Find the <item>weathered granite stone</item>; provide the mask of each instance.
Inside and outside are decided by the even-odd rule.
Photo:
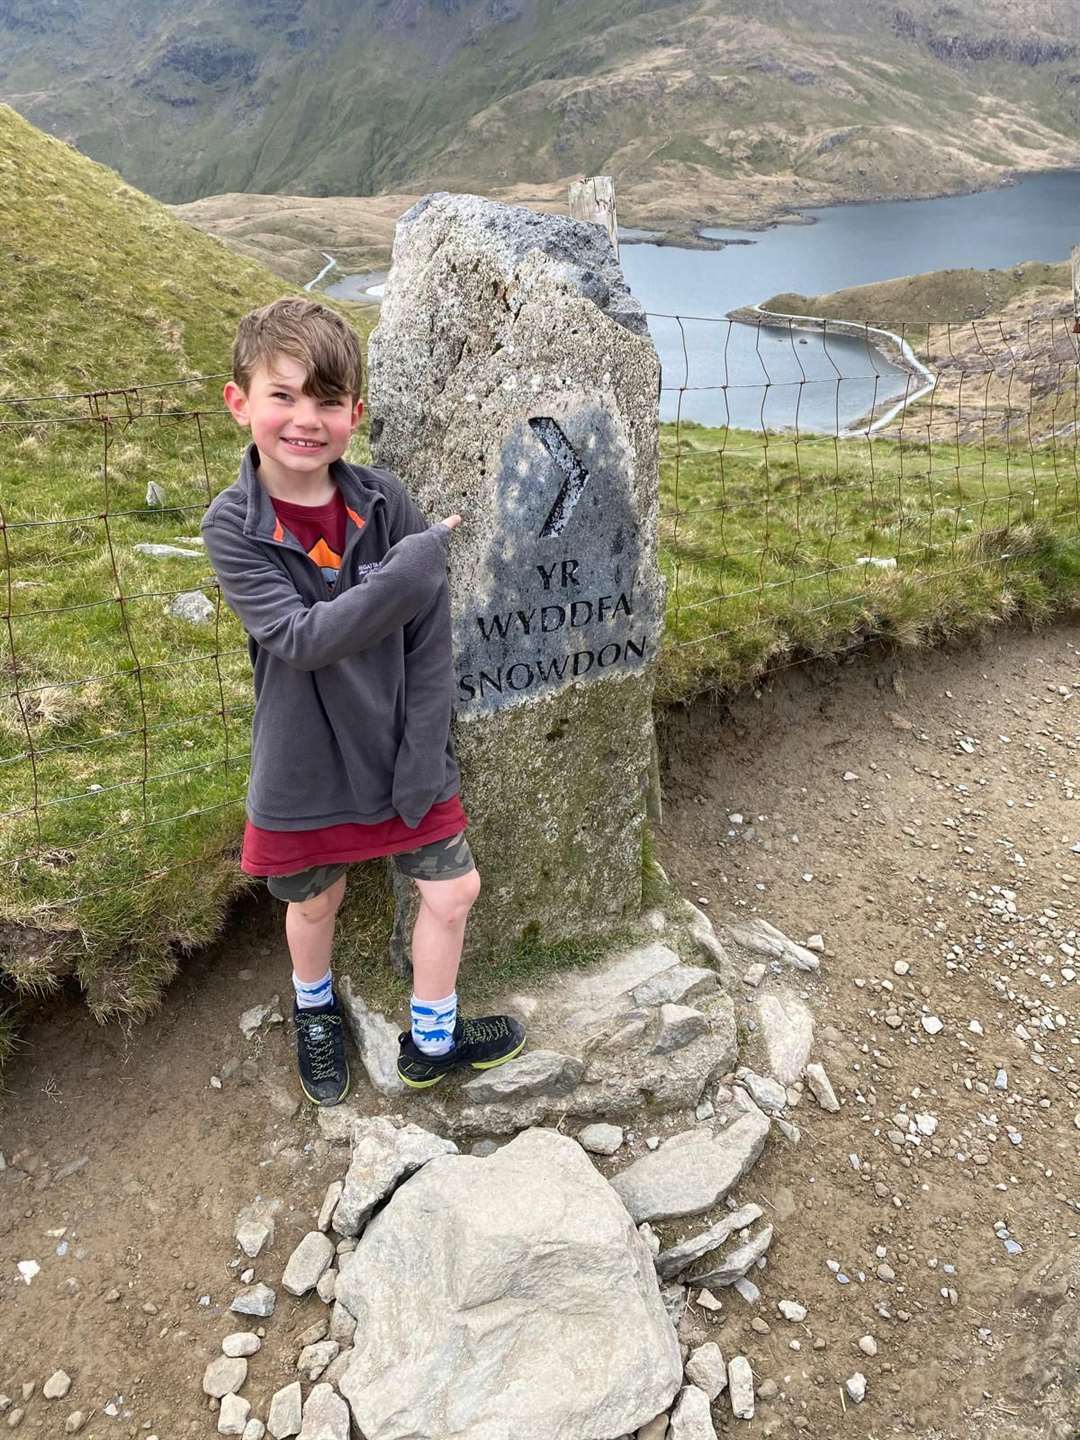
[[[274,1440],[285,1440],[300,1433],[302,1414],[302,1390],[300,1381],[295,1381],[276,1391],[271,1400],[267,1424],[267,1429]]]
[[[598,1029],[566,1032],[565,992],[556,984],[542,994],[541,1014],[545,1024],[558,1028],[563,1042],[578,1044],[586,1057],[584,1071],[576,1085],[562,1093],[542,1093],[474,1103],[473,1095],[488,1088],[471,1081],[455,1091],[414,1100],[415,1112],[440,1133],[459,1135],[508,1133],[558,1117],[633,1123],[644,1105],[659,1110],[694,1109],[709,1085],[733,1068],[737,1059],[737,1037],[733,1001],[721,990],[698,1001],[708,1024],[704,1032],[681,1049],[665,1054],[651,1054],[649,1026],[624,1047],[612,1048],[607,1043],[604,1025],[619,1026],[618,996],[598,1016]],[[489,1073],[493,1078],[527,1061],[529,1051],[522,1058]]]
[[[270,1287],[262,1283],[258,1283],[249,1286],[237,1293],[229,1308],[236,1313],[251,1315],[263,1318],[269,1317],[273,1313],[276,1298],[275,1293]]]
[[[263,1421],[256,1417],[250,1417],[247,1422],[242,1433],[242,1440],[262,1440],[266,1432],[266,1427]]]
[[[703,1391],[710,1400],[715,1400],[727,1385],[727,1370],[719,1346],[714,1342],[707,1342],[693,1350],[686,1363],[685,1371],[687,1380]]]
[[[546,940],[604,932],[640,909],[641,841],[651,750],[653,669],[663,618],[664,583],[656,563],[658,363],[641,308],[628,292],[609,242],[599,227],[464,195],[432,195],[422,200],[399,221],[379,324],[369,342],[373,461],[400,474],[424,513],[435,520],[456,509],[465,517],[448,554],[456,672],[454,746],[467,785],[484,888],[470,916],[466,946],[477,953],[531,927]]]
[[[231,1358],[223,1354],[211,1360],[205,1368],[202,1384],[203,1391],[208,1395],[218,1398],[239,1390],[246,1380],[248,1368],[247,1360],[243,1358]]]
[[[729,1107],[717,1119],[732,1117],[725,1128],[712,1128],[707,1124],[672,1137],[657,1150],[640,1157],[610,1182],[636,1221],[674,1218],[701,1213],[717,1203],[749,1170],[762,1152],[769,1128],[768,1118],[747,1098],[744,1107]]]
[[[169,615],[196,625],[205,625],[210,623],[215,614],[215,606],[201,590],[180,593],[173,598],[168,608]]]
[[[260,1337],[252,1332],[241,1331],[233,1333],[223,1338],[222,1347],[224,1355],[233,1358],[251,1356],[259,1351],[262,1343]]]
[[[654,1054],[666,1055],[673,1051],[681,1049],[707,1031],[708,1023],[704,1015],[697,1009],[673,1004],[663,1004],[660,1008],[659,1024],[653,1040],[652,1050]]]
[[[382,1094],[393,1097],[406,1092],[407,1088],[396,1073],[399,1050],[399,1029],[387,1017],[376,1011],[370,1010],[356,991],[349,976],[343,975],[336,982],[336,990],[364,1068],[373,1086]]]
[[[759,1107],[767,1113],[773,1114],[783,1110],[787,1102],[787,1094],[784,1085],[769,1077],[762,1076],[745,1067],[739,1067],[736,1073],[736,1078]]]
[[[288,1261],[282,1276],[282,1286],[294,1296],[302,1296],[315,1287],[320,1277],[333,1260],[335,1249],[333,1241],[319,1230],[308,1233],[295,1248]]]
[[[715,971],[701,967],[679,964],[659,973],[633,990],[634,1002],[641,1006],[656,1006],[666,1004],[682,1004],[703,993],[715,989],[719,982]]]
[[[356,1326],[356,1319],[349,1312],[337,1294],[337,1288],[335,1285],[335,1302],[332,1310],[329,1331],[329,1338],[336,1340],[343,1347],[351,1346]]]
[[[811,951],[791,940],[778,929],[758,916],[747,920],[729,924],[726,928],[727,937],[734,944],[758,954],[785,961],[801,970],[816,972],[820,969],[820,958]]]
[[[314,1385],[303,1407],[303,1419],[299,1440],[350,1440],[350,1420],[348,1406],[328,1382]]]
[[[343,1192],[334,1212],[333,1227],[340,1235],[351,1236],[356,1234],[378,1204],[389,1195],[399,1182],[429,1162],[433,1157],[456,1152],[456,1145],[413,1124],[397,1128],[382,1116],[355,1121],[352,1137],[352,1159],[345,1179]]]
[[[711,1419],[709,1398],[697,1385],[690,1384],[682,1388],[670,1415],[669,1440],[717,1440],[715,1428]]]
[[[334,1211],[343,1191],[344,1186],[343,1181],[337,1180],[329,1184],[321,1206],[317,1222],[317,1228],[325,1233],[330,1227]]]
[[[622,1436],[650,1420],[669,1404],[682,1378],[679,1349],[659,1296],[652,1258],[617,1199],[575,1141],[549,1130],[531,1130],[483,1160],[468,1156],[438,1157],[404,1184],[367,1226],[353,1254],[344,1261],[338,1287],[358,1321],[352,1362],[340,1383],[358,1428],[370,1440],[408,1435],[416,1440],[444,1440],[451,1419],[456,1440],[526,1435],[558,1440]]]
[[[733,1284],[745,1275],[770,1246],[774,1231],[772,1226],[765,1226],[762,1230],[720,1260],[714,1257],[696,1267],[686,1278],[687,1283],[713,1290]]]
[[[729,1394],[733,1415],[738,1419],[752,1419],[754,1414],[754,1389],[752,1369],[748,1360],[743,1356],[734,1356],[728,1365],[728,1380]]]
[[[823,1066],[817,1062],[806,1065],[806,1071],[807,1079],[811,1090],[820,1107],[830,1113],[838,1112],[840,1106],[828,1076]]]
[[[478,1104],[529,1098],[538,1095],[565,1096],[581,1078],[584,1071],[583,1062],[575,1057],[548,1050],[528,1050],[515,1059],[488,1071],[479,1072],[462,1087],[461,1098],[465,1103]]]
[[[352,1346],[341,1350],[326,1369],[321,1378],[326,1383],[336,1386],[345,1373],[352,1358]]]
[[[608,1156],[613,1155],[623,1145],[624,1133],[621,1127],[602,1123],[596,1123],[585,1127],[579,1132],[578,1139],[583,1148],[590,1153]]]
[[[799,1079],[807,1062],[813,1043],[814,1030],[811,1012],[801,1000],[788,992],[777,994],[769,992],[760,996],[756,1004],[757,1016],[771,1073],[781,1085],[792,1085]]]
[[[218,1414],[217,1432],[223,1435],[242,1435],[249,1418],[251,1405],[248,1400],[233,1393],[228,1393],[223,1397]]]
[[[302,1378],[312,1382],[317,1380],[338,1355],[340,1348],[337,1342],[330,1340],[322,1340],[302,1348],[296,1367]]]
[[[676,1277],[714,1250],[725,1244],[731,1235],[751,1224],[762,1216],[762,1210],[758,1205],[751,1203],[732,1211],[718,1222],[696,1236],[691,1237],[660,1253],[655,1260],[658,1275],[663,1279]]]

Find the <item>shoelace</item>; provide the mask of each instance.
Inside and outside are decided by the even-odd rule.
[[[301,1019],[306,1049],[312,1063],[312,1075],[315,1080],[328,1080],[335,1077],[335,1039],[332,1027],[340,1025],[340,1020],[334,1016],[319,1016],[311,1019]]]
[[[466,1044],[481,1043],[492,1043],[509,1035],[509,1028],[505,1020],[501,1018],[492,1021],[476,1020],[465,1020],[464,1025],[464,1032],[463,1039]]]

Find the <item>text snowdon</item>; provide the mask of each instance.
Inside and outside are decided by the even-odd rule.
[[[547,660],[538,658],[530,662],[516,661],[506,666],[498,666],[459,676],[459,700],[466,701],[486,698],[489,693],[524,692],[534,685],[582,677],[595,667],[600,670],[635,657],[641,661],[645,659],[646,638],[644,632],[638,640],[628,637],[625,642],[609,642],[598,651],[587,649]]]

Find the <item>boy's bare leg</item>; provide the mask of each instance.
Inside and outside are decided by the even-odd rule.
[[[331,966],[331,954],[337,914],[345,892],[347,878],[343,875],[328,890],[308,901],[288,903],[286,911],[286,937],[294,971],[299,981],[306,984],[313,984],[323,978]]]
[[[468,914],[480,891],[480,879],[478,870],[474,869],[461,876],[445,880],[415,880],[420,896],[420,906],[412,937],[413,991],[418,1000],[438,1000],[454,994]]]

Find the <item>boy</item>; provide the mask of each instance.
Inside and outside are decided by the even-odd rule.
[[[452,660],[446,554],[458,514],[430,527],[393,474],[342,462],[362,411],[360,346],[356,334],[338,314],[307,298],[288,298],[251,312],[239,324],[225,401],[236,423],[252,432],[237,482],[210,503],[201,530],[224,597],[248,633],[256,694],[242,870],[266,878],[271,894],[287,903],[285,930],[293,968],[298,1065],[303,1092],[316,1104],[336,1105],[350,1088],[341,1016],[332,985],[331,948],[348,862],[387,855],[420,889],[420,908],[412,938],[413,982],[410,1030],[399,1039],[398,1075],[409,1087],[428,1088],[459,1064],[485,1069],[513,1058],[526,1043],[521,1024],[506,1015],[470,1021],[458,1017],[455,987],[467,915],[479,892],[479,878],[463,831],[468,823],[458,792],[459,776],[450,737]]]

